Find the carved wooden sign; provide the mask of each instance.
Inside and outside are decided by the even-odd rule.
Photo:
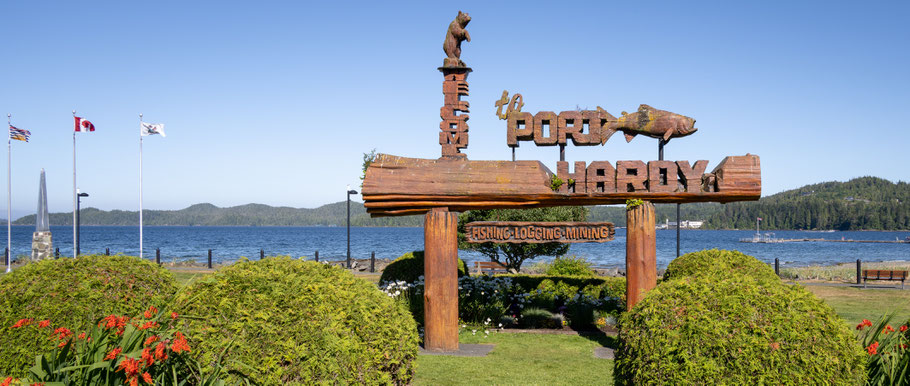
[[[502,243],[548,243],[552,242],[569,243],[604,242],[613,240],[615,233],[614,224],[609,222],[497,222],[472,222],[465,225],[465,234],[467,243],[483,243],[487,242]]]

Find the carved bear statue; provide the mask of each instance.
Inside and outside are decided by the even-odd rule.
[[[467,14],[459,11],[458,15],[450,24],[447,31],[443,47],[447,57],[444,61],[443,67],[466,67],[465,63],[460,59],[461,49],[461,42],[465,40],[469,42],[471,41],[470,35],[465,28],[472,18]]]

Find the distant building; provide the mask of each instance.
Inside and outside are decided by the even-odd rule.
[[[689,220],[685,220],[681,222],[681,229],[698,229],[702,227],[705,221]],[[656,225],[656,229],[677,229],[677,222],[672,222],[667,219],[666,218],[665,223]]]

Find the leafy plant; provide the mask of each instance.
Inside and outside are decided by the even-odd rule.
[[[862,330],[859,338],[868,355],[866,366],[868,378],[866,382],[870,385],[905,385],[910,384],[910,327],[907,322],[901,325],[896,329],[889,324],[894,314],[882,316],[875,324],[866,319],[856,326],[856,330]]]
[[[712,249],[688,253],[673,260],[668,266],[664,275],[664,280],[688,276],[711,275],[729,275],[733,274],[748,275],[760,280],[775,283],[780,283],[780,279],[769,265],[762,262],[751,256],[746,255],[738,251]]]
[[[36,353],[49,352],[56,346],[38,329],[7,329],[23,317],[39,320],[48,320],[76,331],[84,331],[102,317],[112,314],[125,314],[132,315],[143,312],[149,305],[160,307],[166,304],[177,290],[177,284],[171,273],[153,263],[135,257],[123,256],[82,255],[77,259],[46,260],[29,264],[0,277],[0,324],[6,331],[0,335],[0,374],[15,376],[25,376],[29,365],[33,363]]]
[[[521,326],[529,328],[545,328],[550,329],[557,328],[561,328],[564,319],[561,315],[553,313],[547,310],[538,308],[528,308],[523,311],[519,320]]]
[[[644,204],[644,201],[640,199],[627,199],[626,202],[626,211],[631,210],[640,205]]]
[[[360,178],[363,181],[365,178],[366,171],[375,159],[376,157],[376,149],[374,148],[368,153],[363,153],[362,174]],[[361,181],[361,189],[363,185]]]
[[[559,190],[559,188],[563,185],[564,181],[555,174],[550,175],[550,187],[554,192]]]
[[[591,263],[582,257],[574,256],[557,256],[549,265],[546,271],[546,275],[561,276],[594,276],[595,274],[591,267]]]
[[[228,383],[237,382],[237,374],[247,375],[251,382],[261,384],[329,383],[350,384],[408,384],[413,376],[418,344],[416,324],[404,307],[369,283],[340,268],[309,261],[295,260],[288,257],[272,257],[258,261],[242,260],[193,283],[178,295],[175,301],[176,311],[185,316],[182,328],[186,330],[196,358],[203,364],[213,363],[224,352]],[[204,374],[213,369],[205,367]]]
[[[861,384],[865,378],[865,355],[854,337],[834,311],[804,288],[760,280],[750,275],[733,274],[722,276],[684,276],[661,283],[630,311],[622,315],[620,322],[620,343],[616,353],[614,376],[616,384],[698,384],[718,379],[730,384],[802,384],[808,382],[822,384]]]

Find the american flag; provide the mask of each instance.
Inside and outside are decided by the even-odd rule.
[[[27,130],[17,128],[11,125],[9,127],[9,138],[12,139],[28,142],[31,133]]]

